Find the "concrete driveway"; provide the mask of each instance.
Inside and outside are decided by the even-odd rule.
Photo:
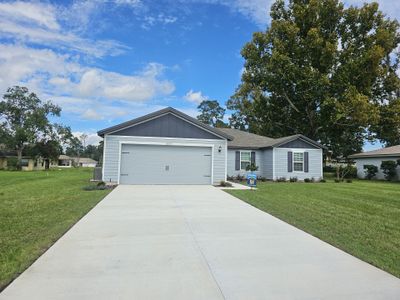
[[[211,186],[119,186],[7,288],[0,295],[1,299],[206,299],[392,299],[400,299],[400,280],[329,245]]]

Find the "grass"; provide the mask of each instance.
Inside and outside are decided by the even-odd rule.
[[[250,204],[283,220],[359,258],[384,270],[400,278],[400,184],[377,181],[356,180],[351,183],[335,183],[331,181],[324,183],[259,183],[257,191],[241,190],[232,190],[228,192]]]
[[[1,185],[0,194],[0,291],[31,264],[74,224],[92,208],[110,191],[108,190],[83,191],[82,187],[87,186],[92,173],[92,169],[70,169],[30,172],[16,172],[0,171],[0,181]]]

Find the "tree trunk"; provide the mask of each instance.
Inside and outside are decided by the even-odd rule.
[[[17,166],[16,166],[18,170],[21,170],[22,160],[22,148],[16,150],[17,154]]]
[[[48,170],[50,165],[50,159],[45,159],[45,170]]]

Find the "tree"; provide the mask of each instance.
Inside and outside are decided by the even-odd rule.
[[[38,98],[36,94],[32,93],[25,87],[14,86],[8,89],[3,97],[3,101],[0,101],[0,123],[2,139],[7,146],[17,151],[18,166],[21,166],[22,153],[26,146],[34,144],[44,137],[52,133],[53,127],[48,118],[50,116],[59,116],[61,111],[60,107],[54,104],[49,101],[43,102]]]
[[[366,179],[370,180],[374,178],[378,172],[378,167],[374,165],[364,165],[365,174]]]
[[[390,120],[390,115],[395,109],[400,82],[396,72],[399,62],[396,49],[400,41],[399,26],[398,21],[388,19],[379,11],[377,3],[365,4],[359,8],[351,6],[346,9],[341,1],[335,0],[289,0],[287,6],[283,0],[278,0],[271,7],[271,24],[266,31],[254,33],[252,41],[246,44],[241,53],[245,60],[245,70],[242,76],[242,81],[235,93],[227,103],[227,108],[234,111],[229,123],[236,128],[246,128],[251,132],[274,137],[301,133],[321,142],[332,149],[335,157],[344,156],[360,151],[366,138],[373,139],[378,124],[382,123],[385,117]],[[381,140],[391,139],[392,131],[386,130],[376,135]],[[395,125],[400,129],[400,121]],[[389,108],[390,112],[384,110]]]
[[[391,161],[391,160],[389,161],[382,161],[380,168],[384,174],[386,180],[390,181],[394,179],[395,178],[397,174],[396,172],[397,162],[395,161]]]
[[[215,127],[226,127],[226,125],[223,120],[225,112],[225,109],[221,107],[217,100],[203,100],[199,105],[197,108],[201,114],[197,116],[198,120],[205,124]]]

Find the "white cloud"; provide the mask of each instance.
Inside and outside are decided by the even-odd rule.
[[[80,139],[83,134],[84,134],[88,137],[85,140],[85,145],[98,145],[102,138],[97,135],[97,133],[91,132],[76,131],[71,133],[76,137]]]
[[[201,91],[195,92],[193,90],[189,90],[184,97],[187,100],[194,103],[199,104],[203,101],[208,99],[208,97],[204,95],[203,95]]]
[[[98,57],[102,57],[106,55],[117,55],[127,50],[129,48],[118,42],[111,40],[95,40],[83,38],[61,26],[57,18],[62,9],[57,10],[54,6],[38,3],[20,2],[12,2],[0,3],[0,37],[13,39],[20,42],[37,44],[41,46],[47,46],[62,49],[71,50],[91,56]]]

